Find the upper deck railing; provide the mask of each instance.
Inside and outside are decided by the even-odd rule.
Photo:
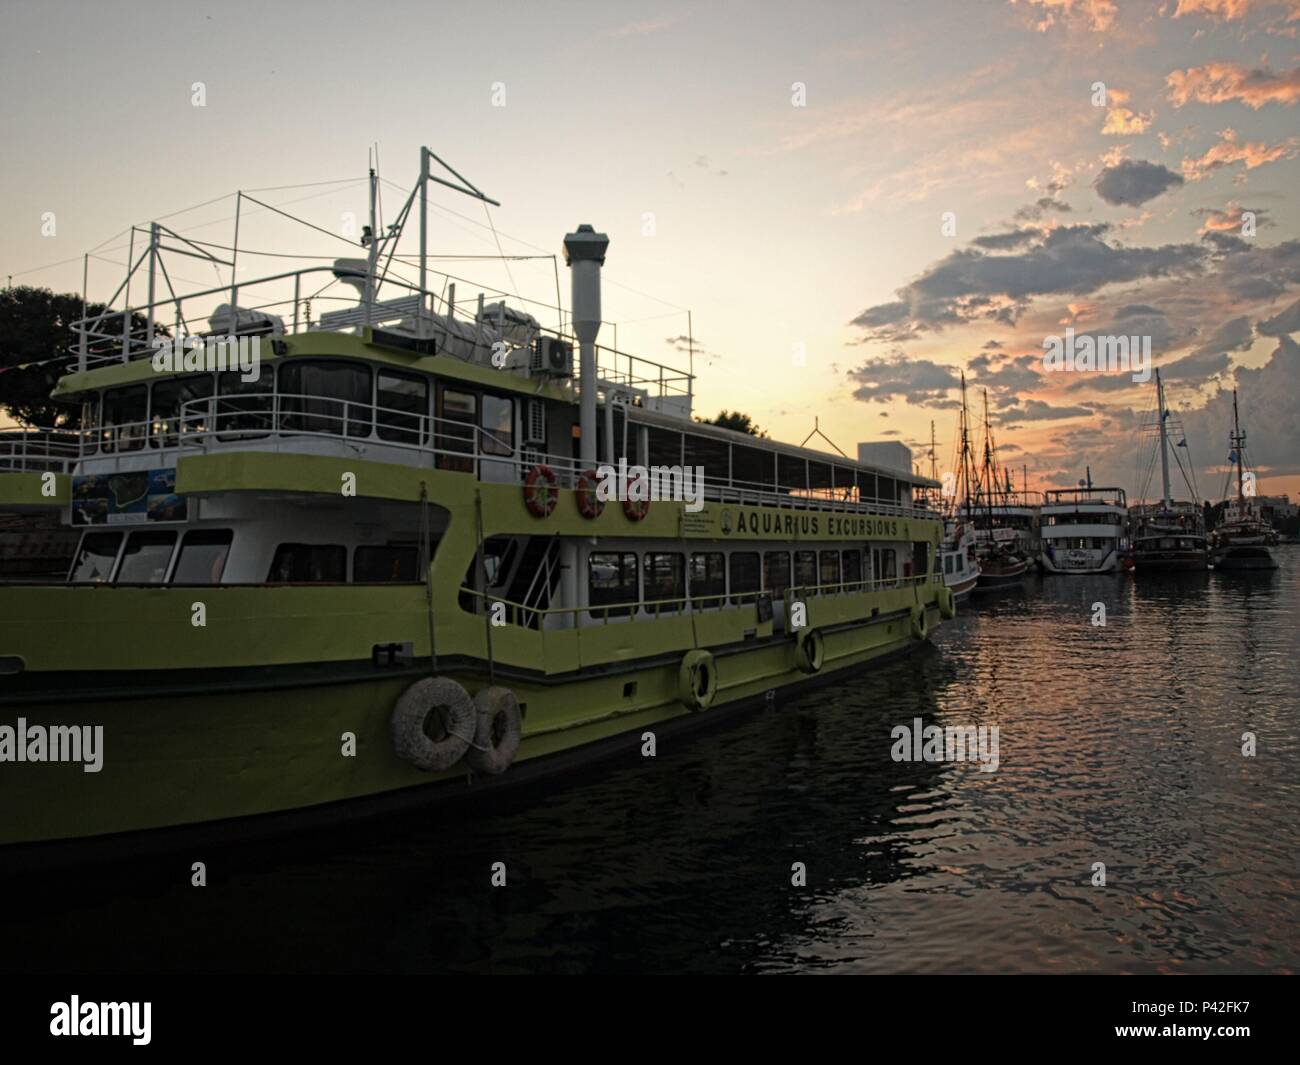
[[[34,431],[0,449],[0,471],[47,469],[57,461],[61,472],[72,472],[77,463],[93,459],[119,469],[138,467],[140,456],[153,463],[174,461],[185,455],[243,450],[321,454],[335,451],[418,467],[470,473],[487,482],[522,484],[534,467],[545,466],[554,473],[558,489],[572,489],[591,466],[569,457],[523,446],[474,422],[313,395],[274,391],[199,398],[183,402],[175,415],[51,434],[43,443]],[[671,474],[659,486],[685,489],[685,497],[734,504],[937,519],[938,513],[910,502],[862,496],[859,491],[842,488],[779,488],[771,482],[751,482],[704,468],[702,485],[672,479],[673,466],[654,466]]]
[[[1076,488],[1047,490],[1044,494],[1044,507],[1065,507],[1086,505],[1093,506],[1107,506],[1126,509],[1126,494],[1124,489],[1116,487],[1080,487]]]
[[[358,302],[357,295],[329,290],[340,282],[334,266],[315,266],[239,282],[239,307],[219,318],[213,315],[219,301],[232,299],[231,286],[214,287],[79,319],[71,324],[74,341],[69,350],[76,357],[66,372],[80,372],[112,364],[154,357],[153,337],[269,338],[321,331],[355,335],[366,326],[390,328],[413,338],[437,330],[450,320],[458,330],[458,339],[482,347],[482,361],[487,362],[500,335],[494,328],[502,323],[483,311],[483,294],[473,300],[456,302],[454,284],[440,294],[387,275],[377,284],[401,293],[397,297]],[[693,375],[680,369],[597,343],[597,378],[602,389],[614,386],[656,398],[692,398]],[[534,332],[577,344],[572,334],[537,325]],[[508,364],[512,370],[528,370],[513,358]],[[577,391],[577,376],[571,385]]]

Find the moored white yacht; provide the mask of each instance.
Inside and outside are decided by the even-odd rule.
[[[946,523],[944,540],[940,548],[941,565],[944,583],[952,593],[955,601],[963,601],[974,590],[980,576],[980,565],[976,556],[976,535],[973,527],[969,522],[964,524],[950,520]]]
[[[1126,497],[1122,488],[1092,486],[1090,473],[1087,482],[1076,488],[1047,490],[1042,510],[1040,531],[1042,543],[1040,563],[1045,574],[1092,574],[1113,572],[1118,569],[1120,552],[1125,545]]]

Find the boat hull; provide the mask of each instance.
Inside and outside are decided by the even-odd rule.
[[[1202,571],[1208,568],[1208,553],[1204,551],[1191,551],[1163,552],[1158,551],[1149,553],[1135,552],[1133,556],[1133,569],[1137,573],[1193,571]]]
[[[1215,570],[1270,570],[1278,568],[1278,562],[1270,547],[1263,545],[1247,547],[1238,546],[1211,552],[1211,562]]]
[[[30,762],[3,766],[4,779],[22,790],[4,798],[7,815],[0,823],[0,847],[35,848],[227,822],[237,837],[248,820],[292,813],[349,820],[368,808],[375,811],[532,780],[643,742],[645,731],[698,724],[781,692],[795,692],[922,646],[913,630],[910,609],[824,630],[825,665],[811,677],[796,668],[794,638],[779,634],[735,648],[714,648],[719,690],[709,710],[692,713],[678,699],[680,655],[626,662],[557,678],[497,665],[495,682],[512,688],[523,709],[523,739],[513,765],[499,777],[474,777],[461,765],[441,773],[423,773],[396,757],[389,729],[395,702],[409,685],[429,673],[428,661],[363,678],[328,678],[324,664],[317,672],[321,682],[274,686],[214,670],[205,688],[188,683],[183,690],[159,686],[156,694],[106,699],[104,687],[69,689],[47,702],[33,692],[0,708],[0,725],[15,729],[70,724],[103,728],[103,761],[99,772],[85,772],[78,763]],[[440,659],[438,672],[474,692],[488,683],[487,662]],[[938,607],[929,606],[929,627],[939,623]]]

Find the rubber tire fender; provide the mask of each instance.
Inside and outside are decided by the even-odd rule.
[[[432,677],[418,680],[407,688],[397,700],[391,720],[391,730],[395,754],[424,772],[437,772],[452,768],[464,755],[475,732],[475,707],[465,689],[454,680],[444,677]],[[438,713],[446,735],[435,741],[425,732],[429,716]]]
[[[473,698],[476,724],[474,739],[465,756],[466,765],[475,772],[487,775],[498,775],[505,772],[512,764],[521,742],[522,730],[522,717],[516,696],[510,689],[499,686],[489,686],[480,690]]]
[[[911,610],[911,633],[919,640],[925,641],[929,634],[929,623],[927,607],[923,604],[915,604]]]
[[[713,655],[709,651],[702,649],[692,649],[683,657],[678,676],[678,691],[679,699],[689,710],[696,711],[706,710],[712,705],[717,693],[717,673]]]
[[[819,630],[803,627],[798,630],[796,637],[796,663],[800,671],[810,675],[819,672],[824,662],[824,640]]]
[[[938,604],[941,616],[946,620],[952,620],[956,615],[957,611],[954,593],[951,588],[944,586],[939,590],[938,597]]]

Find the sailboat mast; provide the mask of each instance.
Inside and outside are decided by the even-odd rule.
[[[1166,511],[1170,510],[1172,505],[1171,496],[1166,423],[1167,413],[1162,382],[1158,368],[1156,373],[1161,466],[1162,471],[1163,507]]]
[[[1234,388],[1233,393],[1234,431],[1232,436],[1233,452],[1236,458],[1237,474],[1237,495],[1239,508],[1244,507],[1243,468],[1244,462],[1244,435],[1240,430],[1238,408],[1237,392]]]

